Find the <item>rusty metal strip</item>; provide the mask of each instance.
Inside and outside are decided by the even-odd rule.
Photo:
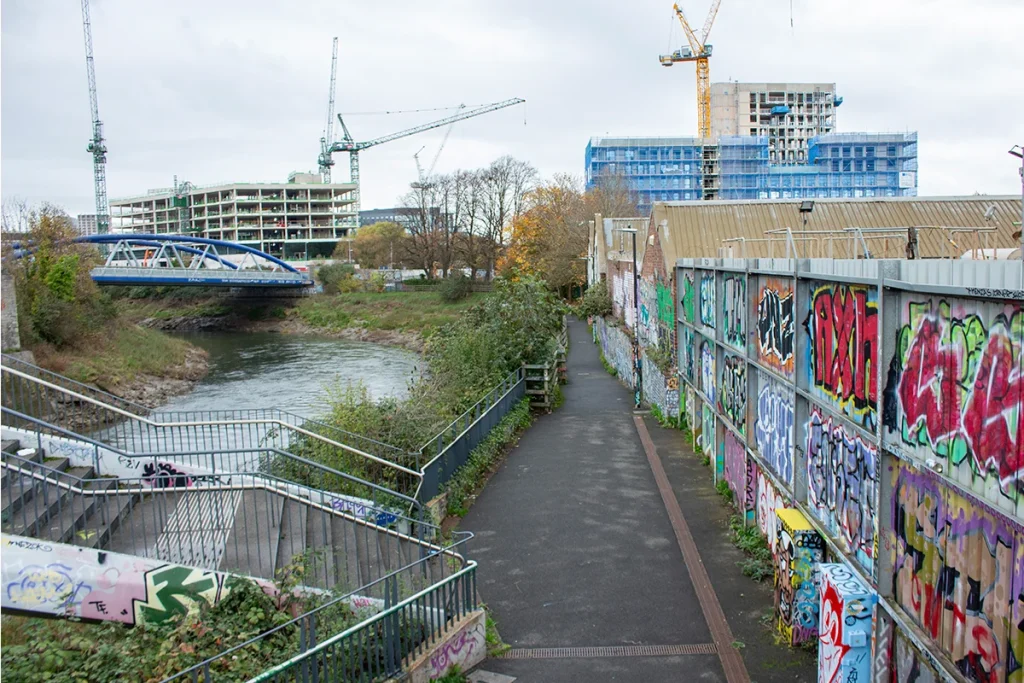
[[[634,421],[667,512],[703,613],[715,644],[728,683],[750,683],[750,678],[739,651],[732,645],[734,638],[693,538],[646,427],[641,416],[634,416]]]
[[[601,647],[525,648],[517,648],[506,651],[499,657],[505,659],[555,659],[578,658],[625,657],[675,656],[684,655],[714,655],[718,650],[714,643],[703,643],[701,644],[670,645],[609,646]]]

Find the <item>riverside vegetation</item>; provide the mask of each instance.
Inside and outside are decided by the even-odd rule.
[[[340,429],[367,437],[400,449],[399,464],[415,467],[415,452],[523,363],[539,363],[550,357],[555,347],[555,338],[561,328],[565,307],[541,281],[531,276],[514,280],[498,279],[492,293],[465,308],[456,320],[427,331],[424,342],[425,372],[411,387],[405,399],[387,398],[377,401],[360,385],[336,387],[329,396],[329,412],[320,418],[325,430]],[[297,444],[297,454],[366,479],[393,486],[393,472],[312,441]],[[360,493],[346,482],[332,482],[341,493]],[[286,473],[301,478],[305,471]]]
[[[155,330],[140,328],[122,314],[113,298],[91,280],[90,271],[100,258],[95,249],[70,242],[75,235],[70,217],[52,206],[43,206],[29,216],[30,231],[22,238],[32,254],[13,259],[12,250],[5,244],[5,269],[10,268],[16,286],[18,323],[23,348],[31,351],[41,366],[123,396],[153,404],[170,394],[182,392],[206,372],[205,353],[182,340],[170,337]]]

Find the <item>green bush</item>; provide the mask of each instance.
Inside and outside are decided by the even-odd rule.
[[[470,295],[471,291],[471,280],[460,273],[443,280],[439,288],[439,294],[444,301],[451,303],[464,299]]]
[[[358,284],[355,280],[355,268],[352,264],[342,263],[335,263],[322,266],[317,270],[316,276],[322,284],[325,293],[332,294],[349,291],[354,291],[353,287],[358,288]]]
[[[606,284],[602,282],[590,287],[585,293],[582,300],[577,309],[580,317],[600,317],[611,314],[613,310],[612,303]]]

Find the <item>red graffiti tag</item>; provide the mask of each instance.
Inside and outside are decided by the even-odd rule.
[[[942,335],[938,321],[932,318],[924,318],[919,327],[907,355],[907,364],[900,379],[898,394],[905,413],[909,429],[912,434],[923,425],[931,442],[936,445],[944,440],[954,438],[960,433],[961,421],[961,396],[956,383],[962,372],[963,356],[956,348],[942,344]]]
[[[878,353],[877,304],[868,300],[868,289],[838,285],[819,289],[814,296],[811,319],[808,326],[812,341],[814,383],[842,401],[852,400],[856,408],[874,410],[877,405],[877,388],[872,376]]]
[[[818,680],[824,683],[837,683],[843,659],[850,648],[843,640],[843,600],[832,583],[828,582],[822,596],[821,619],[819,642],[820,651]]]
[[[1018,473],[1024,466],[1024,417],[1021,413],[1021,403],[1024,398],[1020,368],[1014,365],[1012,342],[1003,326],[992,328],[986,343],[962,417],[963,428],[976,464],[981,471],[996,470],[1004,486],[1016,479]],[[1016,423],[1015,434],[1011,426],[1013,417]]]

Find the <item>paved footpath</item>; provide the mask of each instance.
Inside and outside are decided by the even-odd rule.
[[[534,423],[479,497],[460,526],[477,534],[470,553],[479,562],[478,585],[481,599],[491,608],[504,641],[513,648],[505,658],[487,660],[481,668],[516,677],[520,682],[621,681],[650,683],[677,681],[749,683],[743,643],[736,640],[727,620],[739,612],[750,622],[752,610],[722,609],[709,578],[693,535],[720,545],[723,533],[708,533],[700,516],[691,504],[681,507],[672,489],[679,484],[675,470],[666,475],[664,450],[682,442],[678,431],[648,436],[650,425],[634,415],[632,394],[604,370],[585,322],[571,322],[565,405]],[[809,681],[807,662],[789,663],[786,649],[769,647],[781,651],[780,675],[758,676],[755,681]],[[734,574],[746,582],[732,561],[714,570]],[[751,594],[763,606],[766,593],[750,582]],[[704,468],[702,486],[712,491],[710,477]],[[688,523],[702,526],[691,534]],[[707,505],[719,505],[711,496]]]

